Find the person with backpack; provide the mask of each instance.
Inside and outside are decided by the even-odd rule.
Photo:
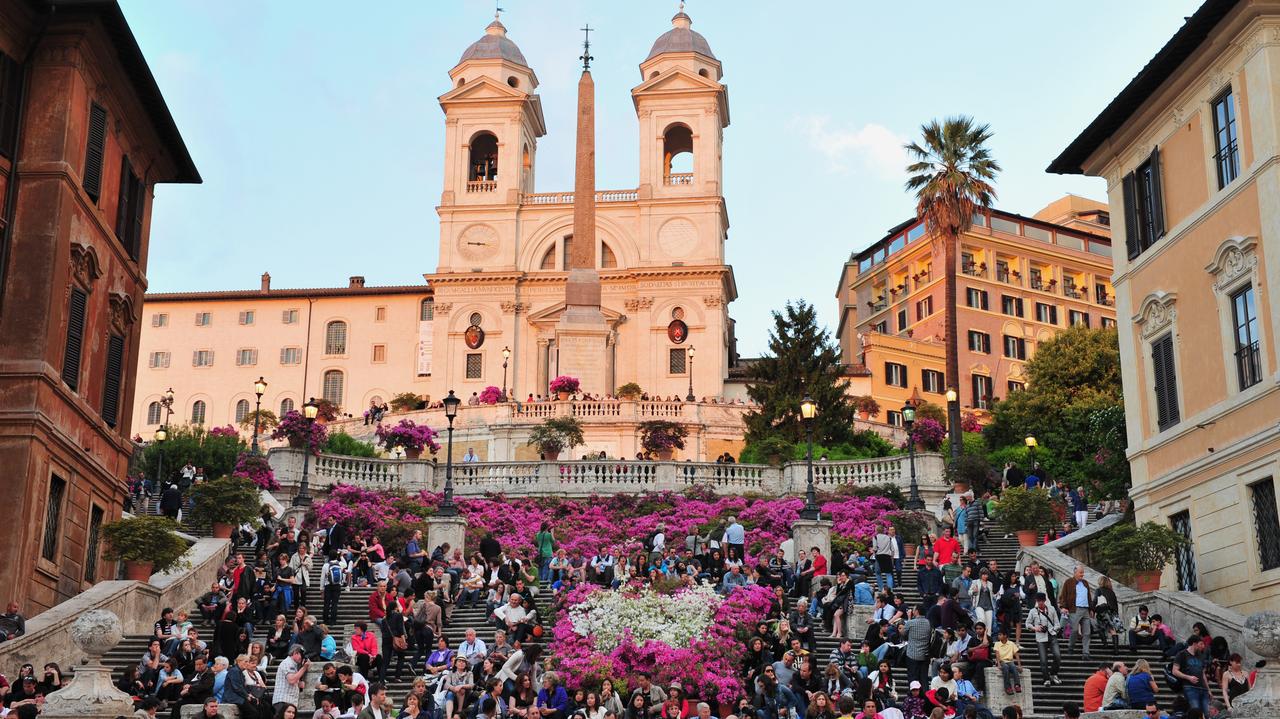
[[[324,623],[333,626],[338,625],[338,607],[341,594],[346,584],[347,578],[347,571],[346,562],[340,558],[338,552],[330,551],[321,573],[323,597],[322,619]]]
[[[1035,605],[1029,610],[1025,624],[1026,628],[1034,632],[1039,659],[1041,673],[1044,677],[1044,686],[1063,683],[1058,675],[1061,661],[1059,639],[1062,629],[1061,616],[1057,609],[1048,607],[1046,593],[1037,593],[1035,601]],[[1047,658],[1051,652],[1053,657],[1052,673],[1050,672]]]
[[[1193,634],[1189,638],[1185,649],[1178,653],[1171,665],[1169,673],[1181,683],[1180,690],[1192,708],[1198,708],[1203,712],[1208,713],[1209,694],[1206,673],[1206,664],[1203,635]]]

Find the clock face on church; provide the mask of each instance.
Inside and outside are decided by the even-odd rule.
[[[490,259],[497,254],[499,238],[497,233],[492,227],[482,224],[476,224],[466,228],[458,237],[457,244],[457,251],[465,259],[471,261],[478,261]]]

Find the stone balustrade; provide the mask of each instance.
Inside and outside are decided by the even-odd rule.
[[[520,196],[520,205],[565,204],[572,204],[574,200],[574,192],[556,192],[554,193],[525,193]],[[618,202],[632,202],[638,199],[638,190],[604,190],[595,192],[595,199],[597,203]]]

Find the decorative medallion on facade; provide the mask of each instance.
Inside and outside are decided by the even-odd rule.
[[[642,297],[644,298],[629,299],[625,300],[624,305],[627,311],[632,312],[651,308],[653,303],[653,299],[649,297]]]
[[[471,349],[478,349],[484,344],[485,334],[482,328],[473,324],[466,329],[464,336],[466,346]]]
[[[715,308],[723,306],[723,299],[721,296],[713,295],[707,295],[702,298],[705,306],[709,308]]]
[[[509,301],[504,301],[500,303],[501,310],[506,314],[519,314],[524,312],[528,309],[525,303]]]
[[[489,225],[481,224],[475,224],[466,228],[458,237],[457,248],[460,255],[467,260],[474,261],[487,260],[497,254],[498,250],[499,237],[497,231]]]
[[[1223,291],[1235,284],[1245,275],[1252,275],[1256,272],[1258,261],[1256,253],[1257,237],[1232,237],[1223,242],[1215,252],[1213,260],[1206,266],[1206,270],[1217,277],[1213,286],[1216,291]]]
[[[667,334],[670,341],[675,344],[682,344],[688,338],[688,326],[681,320],[677,319],[670,322],[667,329]]]
[[[129,296],[113,291],[109,296],[109,316],[111,326],[121,334],[127,334],[129,327],[138,319],[135,315],[133,301]]]
[[[93,284],[102,274],[96,251],[89,245],[73,242],[71,246],[71,269],[72,279],[84,289],[91,292]]]
[[[697,230],[695,225],[689,220],[682,218],[674,218],[666,222],[658,232],[658,244],[664,253],[672,257],[683,257],[692,253],[695,248],[697,240]]]
[[[452,303],[442,303],[436,302],[434,312],[437,315],[450,315],[452,308]]]
[[[1141,327],[1141,334],[1144,340],[1158,336],[1171,327],[1176,317],[1176,294],[1158,291],[1147,296],[1140,304],[1138,314],[1132,318],[1133,322]]]

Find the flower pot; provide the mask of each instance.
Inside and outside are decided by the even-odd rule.
[[[917,547],[917,545],[913,543],[904,543],[903,548],[905,557],[909,558],[914,557]]]
[[[970,489],[969,483],[965,481],[956,481],[953,485],[953,491],[957,494],[963,494],[967,493]]]
[[[557,392],[557,397],[560,401],[564,401],[569,399],[571,393],[564,391]]]
[[[1037,546],[1037,538],[1038,533],[1037,530],[1017,530],[1016,533],[1020,547],[1033,547]]]
[[[859,419],[865,421],[869,420],[870,414],[868,411],[859,410],[858,415]]]
[[[543,453],[545,460],[550,461],[556,461],[559,459],[560,449],[555,451],[547,451]]]
[[[144,582],[148,581],[152,574],[153,563],[149,561],[125,561],[125,578],[128,580],[135,580]]]
[[[211,529],[213,538],[218,539],[228,539],[231,537],[233,526],[230,524],[219,522],[213,522]],[[148,567],[148,574],[150,573],[150,569]]]
[[[420,458],[422,454],[423,450],[421,449],[409,448],[405,448],[405,457],[410,460],[416,460]]]
[[[1160,589],[1162,574],[1162,570],[1142,570],[1134,572],[1133,581],[1135,591],[1155,591]]]
[[[303,448],[305,444],[304,438],[292,436],[288,438],[288,446],[291,448],[298,449]]]
[[[674,453],[672,449],[664,449],[662,450],[658,450],[655,454],[658,460],[663,461],[670,461],[673,457]]]

